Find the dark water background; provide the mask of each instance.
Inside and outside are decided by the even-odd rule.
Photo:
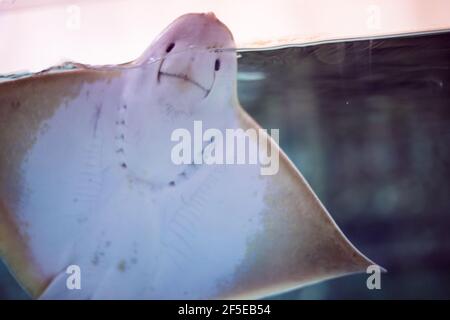
[[[382,289],[373,291],[366,289],[366,275],[345,277],[279,296],[288,299],[307,298],[405,298],[450,298],[450,32],[445,34],[378,40],[355,41],[273,51],[245,53],[239,61],[240,71],[264,72],[266,79],[262,81],[240,81],[239,92],[241,103],[264,128],[280,128],[280,144],[303,173],[343,231],[358,248],[389,271],[381,277]]]
[[[381,277],[381,290],[368,290],[366,286],[367,275],[355,275],[325,282],[274,297],[281,299],[369,299],[450,298],[450,36],[450,32],[441,34],[374,40],[353,41],[265,51],[243,52],[239,62],[240,79],[238,88],[241,103],[264,128],[280,128],[280,145],[300,169],[345,234],[360,250],[389,271]],[[2,264],[0,270],[0,298],[27,298]]]

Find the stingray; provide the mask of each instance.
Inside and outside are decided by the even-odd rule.
[[[170,24],[142,55],[133,62],[115,66],[78,66],[74,68],[59,68],[0,83],[0,253],[18,282],[35,298],[53,299],[171,299],[260,298],[342,275],[364,271],[373,263],[356,249],[342,233],[298,170],[270,136],[265,149],[280,153],[278,173],[271,175],[261,175],[261,164],[211,165],[193,163],[175,164],[171,159],[171,133],[180,127],[192,132],[193,121],[202,121],[204,128],[260,129],[259,125],[240,106],[237,96],[237,56],[232,35],[226,26],[211,14],[185,14]],[[76,265],[80,278],[80,288],[68,288],[68,269]]]

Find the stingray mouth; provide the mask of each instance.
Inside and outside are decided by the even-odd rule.
[[[172,73],[161,71],[159,71],[158,77],[158,81],[160,81],[160,77],[163,76],[164,76],[181,79],[181,80],[189,82],[195,86],[199,88],[205,92],[205,98],[208,96],[211,90],[206,88],[198,82],[194,80],[189,78],[187,75],[183,74]]]
[[[163,71],[162,68],[163,63],[161,63],[157,76],[157,82],[159,83],[161,80],[161,76],[178,79],[189,83],[198,88],[204,92],[204,98],[206,98],[209,94],[210,93],[215,81],[215,75],[212,83],[210,87],[211,88],[207,88],[199,82],[195,80],[190,78],[187,74],[182,73],[178,73]]]

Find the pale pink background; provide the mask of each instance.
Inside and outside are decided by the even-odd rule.
[[[213,11],[233,31],[238,47],[264,47],[283,44],[302,43],[311,41],[428,31],[450,28],[450,0],[444,0],[304,0],[247,0],[243,1],[225,0],[166,0],[160,1],[138,0],[100,0],[96,1],[82,0],[0,0],[0,74],[22,70],[40,70],[67,60],[96,64],[120,63],[135,59],[151,42],[156,35],[175,18],[184,13]]]

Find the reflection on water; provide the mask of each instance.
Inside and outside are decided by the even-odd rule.
[[[369,291],[366,287],[366,275],[361,275],[341,278],[278,296],[277,298],[450,298],[450,273],[450,208],[449,197],[450,175],[450,33],[380,40],[356,41],[268,51],[244,52],[239,60],[239,96],[242,104],[263,128],[280,128],[280,144],[300,169],[343,230],[358,248],[390,271],[382,277],[382,290]],[[4,268],[0,265],[0,297],[9,298],[26,297]]]
[[[264,73],[264,81],[240,81],[239,94],[242,105],[266,128],[280,128],[280,144],[304,174],[339,225],[358,248],[390,271],[382,277],[382,290],[377,292],[366,290],[366,275],[347,277],[279,296],[285,298],[450,298],[450,197],[450,33],[444,34],[380,40],[347,42],[273,51],[244,53],[238,63],[243,74]]]

